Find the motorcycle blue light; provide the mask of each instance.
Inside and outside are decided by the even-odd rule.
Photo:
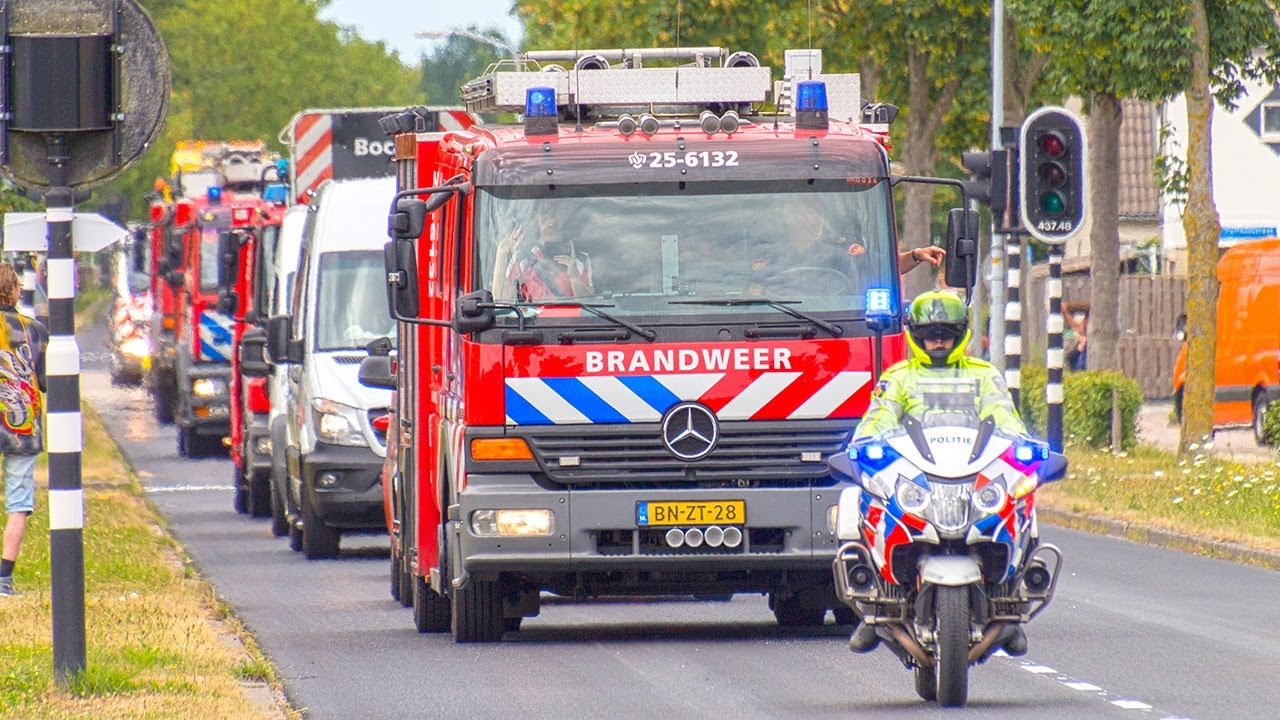
[[[828,111],[826,84],[821,81],[802,81],[797,83],[796,98],[796,112]]]
[[[1034,459],[1035,452],[1033,447],[1026,445],[1022,445],[1015,448],[1015,458],[1021,462],[1028,463]]]
[[[901,457],[899,453],[890,446],[877,441],[873,440],[868,442],[852,445],[848,449],[848,454],[864,472],[874,475],[888,467]]]
[[[547,87],[532,87],[527,90],[525,113],[526,117],[555,117],[557,113],[557,107],[555,89]]]

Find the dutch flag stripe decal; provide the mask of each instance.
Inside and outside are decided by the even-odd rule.
[[[213,311],[206,311],[201,314],[199,326],[200,350],[201,355],[215,361],[226,361],[230,356],[232,348],[232,341],[231,318]]]
[[[546,378],[545,382],[547,386],[585,416],[590,423],[622,423],[629,422],[628,418],[587,387],[577,377],[566,378]]]

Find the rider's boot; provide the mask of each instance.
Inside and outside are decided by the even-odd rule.
[[[875,626],[863,622],[857,627],[852,634],[849,643],[850,650],[859,653],[865,653],[870,652],[878,646],[879,642]]]
[[[1022,627],[1019,625],[1014,627],[1014,634],[1009,640],[1005,642],[1002,648],[1007,655],[1016,657],[1025,655],[1028,648],[1028,642],[1025,632]]]

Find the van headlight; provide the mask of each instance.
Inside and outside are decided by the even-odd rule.
[[[312,402],[317,437],[323,442],[336,445],[363,447],[369,445],[360,427],[360,409],[322,398],[318,398]]]

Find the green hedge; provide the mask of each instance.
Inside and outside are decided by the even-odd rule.
[[[1137,414],[1144,400],[1138,383],[1118,372],[1083,371],[1066,374],[1064,378],[1064,440],[1066,444],[1094,448],[1104,448],[1110,446],[1112,389],[1118,390],[1121,418],[1122,444],[1124,449],[1130,448],[1136,443]],[[1026,365],[1021,368],[1020,412],[1024,421],[1036,436],[1044,437],[1047,431],[1047,407],[1044,396],[1047,373],[1042,365]]]
[[[1272,402],[1267,406],[1267,410],[1264,416],[1263,437],[1265,444],[1270,447],[1275,447],[1280,446],[1280,402]]]

